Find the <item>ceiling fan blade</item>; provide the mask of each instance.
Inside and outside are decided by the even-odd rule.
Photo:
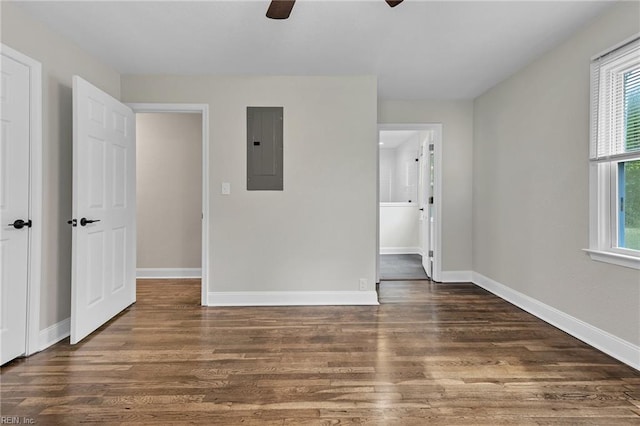
[[[390,7],[394,7],[400,4],[403,0],[386,0],[386,2]]]
[[[295,2],[295,0],[272,0],[266,14],[267,17],[273,19],[286,19],[289,17]]]

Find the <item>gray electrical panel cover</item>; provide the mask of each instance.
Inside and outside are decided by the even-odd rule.
[[[283,107],[247,107],[247,190],[283,190]]]

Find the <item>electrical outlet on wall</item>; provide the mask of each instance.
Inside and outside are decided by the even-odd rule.
[[[362,291],[366,291],[368,290],[368,286],[367,279],[363,278],[362,277],[359,281],[359,290]]]

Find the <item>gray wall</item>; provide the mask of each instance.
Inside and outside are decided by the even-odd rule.
[[[122,95],[125,102],[209,103],[210,135],[210,257],[211,279],[207,286],[210,292],[273,291],[358,291],[359,278],[367,278],[371,292],[375,286],[377,185],[376,160],[378,151],[376,113],[377,84],[375,77],[298,77],[122,76]],[[284,191],[246,191],[246,110],[246,106],[284,106]],[[231,196],[220,195],[221,182],[231,183]]]
[[[588,185],[589,111],[589,64],[592,56],[640,31],[640,2],[618,4],[590,25],[510,78],[476,99],[474,106],[473,193],[473,270],[487,277],[547,304],[636,345],[640,344],[640,271],[593,261],[581,250],[588,247],[589,212]]]
[[[65,222],[71,218],[72,176],[72,76],[76,73],[117,98],[120,94],[120,77],[117,72],[101,63],[76,46],[26,15],[11,3],[2,2],[1,31],[2,43],[42,63],[43,79],[43,225],[42,279],[40,325],[44,329],[69,317],[70,313],[71,249],[71,229]]]
[[[443,124],[442,147],[442,267],[443,274],[449,271],[472,271],[471,238],[472,215],[471,211],[472,189],[473,106],[472,100],[448,101],[427,100],[423,101],[406,101],[380,100],[378,107],[378,121],[382,124],[402,124],[439,123]]]
[[[160,268],[165,269],[200,268],[201,262],[202,229],[201,225],[202,201],[202,114],[182,113],[136,113],[137,197],[137,268]]]

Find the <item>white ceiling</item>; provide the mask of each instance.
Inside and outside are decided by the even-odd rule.
[[[473,98],[507,77],[590,21],[610,5],[611,1],[469,1],[431,1],[407,0],[391,10],[383,0],[333,1],[298,0],[289,20],[283,21],[269,20],[264,16],[270,0],[235,1],[144,1],[18,2],[21,8],[123,74],[327,75],[366,74],[378,76],[380,99],[450,99]]]

